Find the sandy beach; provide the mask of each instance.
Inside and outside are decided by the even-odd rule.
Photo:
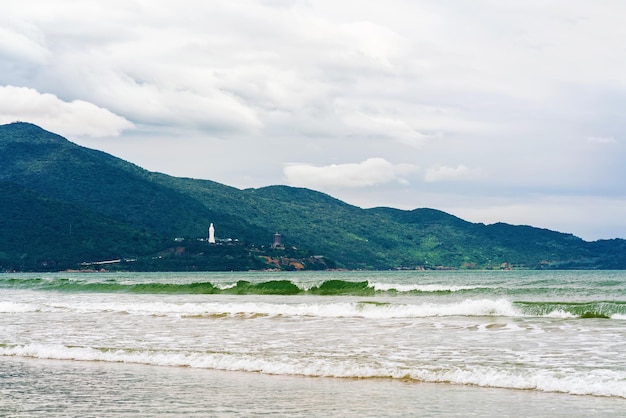
[[[347,379],[282,376],[253,373],[95,362],[77,362],[16,358],[4,358],[0,367],[0,415],[11,417],[59,417],[186,416],[219,417],[223,416],[324,417],[362,417],[367,416],[416,417],[613,417],[622,416],[626,405],[623,399],[583,396],[433,383],[407,382],[388,379]]]

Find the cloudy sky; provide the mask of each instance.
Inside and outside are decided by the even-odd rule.
[[[437,208],[474,222],[525,224],[571,233],[589,240],[626,236],[626,24],[626,2],[619,0],[460,0],[454,1],[420,0],[355,1],[305,0],[170,1],[158,0],[3,0],[0,16],[0,123],[28,120],[84,146],[102,150],[150,170],[180,176],[208,179],[240,188],[284,184],[315,189],[362,207]]]

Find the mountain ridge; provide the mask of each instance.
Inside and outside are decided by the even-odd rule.
[[[50,207],[50,211],[61,214],[71,209],[85,212],[84,218],[102,226],[102,237],[92,239],[108,242],[108,252],[101,248],[102,254],[135,257],[154,255],[180,237],[196,238],[205,236],[209,223],[214,223],[221,238],[232,238],[253,248],[269,245],[275,232],[280,232],[286,246],[306,250],[307,254],[323,255],[336,262],[336,266],[351,269],[436,268],[626,268],[626,241],[619,239],[588,242],[570,234],[522,225],[472,223],[437,209],[419,208],[408,211],[384,207],[365,209],[349,204],[324,193],[304,188],[276,185],[253,189],[239,189],[209,180],[176,177],[149,171],[106,153],[77,145],[60,136],[27,122],[0,125],[0,185],[6,195],[20,187],[21,204],[28,212],[28,201]],[[0,265],[7,265],[16,254],[7,233],[20,235],[12,225],[8,210],[4,222],[6,232],[0,232]],[[52,262],[42,254],[58,254],[41,247],[31,267]],[[251,261],[242,254],[249,268],[263,266]],[[81,253],[81,246],[64,243],[74,249],[69,252]],[[79,259],[67,259],[61,264],[70,265]],[[195,255],[208,252],[198,247]],[[116,236],[112,241],[104,235]],[[133,242],[139,250],[132,251]]]

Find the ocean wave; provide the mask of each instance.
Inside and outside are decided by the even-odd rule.
[[[368,281],[327,280],[317,284],[305,283],[299,283],[288,280],[273,280],[254,283],[244,280],[228,283],[213,283],[206,281],[202,281],[187,283],[160,283],[156,282],[136,283],[120,282],[113,280],[101,281],[61,278],[50,279],[44,278],[11,279],[0,280],[0,288],[12,288],[69,292],[115,292],[155,294],[262,294],[285,295],[307,294],[328,296],[345,295],[364,296],[383,293],[448,293],[452,292],[489,290],[479,286],[471,286],[440,284],[416,284],[384,283]]]
[[[292,295],[303,294],[326,295],[369,295],[374,294],[374,288],[370,287],[366,281],[357,282],[338,280],[329,280],[318,285],[308,286],[299,285],[289,280],[273,280],[255,283],[244,280],[239,280],[233,283],[219,283],[215,284],[207,281],[200,281],[188,283],[174,283],[146,282],[138,283],[120,282],[113,280],[100,281],[77,279],[57,278],[53,279],[35,278],[19,279],[12,278],[0,280],[0,288],[11,289],[22,289],[67,292],[131,293],[136,294],[215,294],[248,295],[262,294],[273,295]]]
[[[32,312],[36,312],[40,310],[40,306],[36,304],[24,303],[20,303],[8,301],[0,301],[0,313],[19,313]]]
[[[327,296],[370,296],[381,295],[398,296],[445,296],[449,294],[460,294],[469,297],[507,297],[513,299],[533,298],[537,295],[550,295],[550,297],[583,298],[603,294],[604,287],[582,287],[554,281],[549,287],[545,281],[541,281],[542,287],[537,287],[537,282],[525,283],[443,283],[417,283],[387,282],[378,279],[360,280],[350,280],[336,279],[314,282],[300,279],[281,279],[262,281],[237,280],[225,281],[223,277],[212,281],[195,280],[190,282],[175,282],[149,281],[136,281],[108,276],[88,275],[77,275],[68,277],[0,277],[0,289],[14,289],[40,291],[52,291],[68,293],[118,293],[141,294],[213,294],[236,295],[267,295],[300,296],[304,295]],[[616,294],[616,290],[612,289],[612,294]]]
[[[626,302],[618,301],[600,301],[578,302],[554,302],[516,302],[516,305],[526,314],[530,316],[546,317],[568,319],[573,318],[592,319],[590,318],[607,319],[622,319],[626,318]]]
[[[84,314],[101,312],[155,316],[199,317],[215,318],[228,317],[253,317],[264,316],[344,318],[349,317],[375,319],[440,317],[449,316],[500,316],[513,317],[523,315],[510,301],[504,299],[492,300],[488,299],[468,300],[458,302],[446,303],[400,304],[374,301],[319,303],[276,303],[254,302],[191,302],[183,303],[161,302],[81,302],[48,304],[0,303],[0,312],[68,311]]]
[[[484,289],[484,286],[466,286],[458,285],[436,284],[399,284],[375,283],[377,282],[368,284],[375,289],[373,290],[384,292],[395,291],[401,293],[417,292],[424,293],[448,293],[470,290],[475,290]]]
[[[611,301],[581,302],[515,302],[505,298],[494,299],[488,298],[468,298],[463,300],[443,302],[405,303],[395,303],[388,301],[373,300],[324,302],[322,298],[310,303],[291,303],[238,301],[186,302],[152,301],[148,302],[116,300],[101,302],[75,300],[71,302],[22,302],[0,301],[0,313],[54,312],[99,313],[103,312],[151,316],[160,316],[221,318],[226,317],[253,318],[261,316],[343,318],[347,317],[376,319],[441,317],[459,316],[464,317],[531,317],[565,319],[599,319],[626,320],[626,302]]]
[[[572,394],[617,397],[626,398],[626,379],[622,372],[602,369],[574,371],[570,369],[564,370],[557,368],[507,368],[490,365],[451,366],[441,365],[430,365],[412,366],[401,364],[393,366],[363,360],[318,358],[309,355],[305,358],[263,357],[249,353],[205,352],[178,350],[152,350],[117,347],[93,347],[35,344],[20,345],[0,345],[0,356],[7,356],[76,361],[93,361],[142,364],[155,366],[186,367],[285,375],[297,375],[315,377],[354,378],[388,378],[409,381],[460,384],[488,387],[556,392]]]
[[[9,288],[69,292],[93,292],[116,293],[153,294],[213,294],[246,295],[264,294],[271,295],[285,295],[352,296],[371,296],[377,294],[417,294],[440,293],[469,292],[486,293],[503,289],[479,286],[440,284],[415,284],[385,283],[373,281],[326,280],[319,283],[303,283],[286,280],[272,280],[260,282],[253,282],[242,280],[226,283],[214,283],[206,281],[200,281],[188,283],[167,283],[151,282],[139,283],[119,282],[114,280],[98,281],[62,278],[49,279],[45,278],[29,278],[27,279],[16,279],[0,280],[0,288]]]
[[[575,395],[609,396],[626,398],[626,383],[622,374],[610,370],[602,369],[576,372],[571,370],[549,369],[542,368],[532,369],[505,369],[494,367],[474,367],[437,370],[420,370],[412,373],[411,377],[417,380],[429,382],[460,384],[499,388],[529,390],[564,393]]]

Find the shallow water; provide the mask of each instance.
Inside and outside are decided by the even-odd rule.
[[[73,362],[32,359],[8,358],[2,362],[0,380],[0,416],[39,417],[61,417],[70,416],[93,417],[152,416],[264,416],[283,417],[314,416],[337,417],[393,416],[398,417],[455,417],[526,417],[602,417],[623,416],[625,405],[621,399],[569,395],[457,385],[409,382],[387,379],[341,379],[300,377],[173,367],[163,367],[97,362]]]
[[[0,275],[0,416],[149,416],[153,415],[196,416],[382,416],[621,416],[626,409],[626,272],[325,272],[317,273],[201,273]]]

